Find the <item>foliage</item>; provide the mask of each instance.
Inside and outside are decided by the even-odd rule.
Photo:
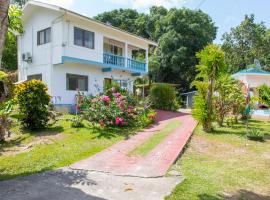
[[[264,141],[264,136],[265,136],[263,132],[258,129],[253,129],[255,128],[248,130],[247,137],[248,139],[258,141]]]
[[[8,32],[6,36],[5,46],[3,52],[2,64],[2,68],[8,71],[12,71],[17,70],[18,61],[17,50],[17,40],[15,35],[9,32]]]
[[[235,121],[238,121],[236,120],[238,116],[245,107],[245,97],[241,89],[243,85],[239,82],[241,81],[236,80],[229,75],[230,74],[225,74],[218,79],[215,85],[215,91],[217,94],[214,98],[214,107],[216,119],[219,125],[222,127],[225,116],[231,113],[235,115]]]
[[[202,123],[204,130],[209,132],[212,130],[213,112],[213,98],[215,82],[221,75],[225,72],[226,68],[224,60],[224,53],[219,46],[215,45],[208,45],[201,51],[196,55],[199,60],[199,65],[196,66],[198,71],[197,80],[193,85],[197,86],[199,94],[195,98],[196,109],[193,115],[201,120],[198,120]],[[198,107],[202,105],[202,108]],[[208,87],[206,91],[206,86]],[[201,97],[202,99],[197,98]],[[200,83],[198,82],[203,81]]]
[[[216,27],[209,16],[201,11],[195,11],[183,8],[184,9],[171,9],[166,16],[162,17],[157,26],[158,27],[156,35],[159,35],[159,44],[152,59],[150,61],[155,63],[149,65],[154,68],[150,68],[150,76],[154,81],[179,84],[180,91],[188,91],[190,84],[194,79],[196,75],[195,67],[198,62],[196,57],[196,53],[204,48],[207,44],[212,42],[216,35]]]
[[[98,95],[92,98],[85,98],[85,104],[88,104],[88,106],[83,106],[86,108],[83,112],[87,120],[94,123],[99,123],[101,127],[110,126],[135,126],[139,124],[141,116],[147,114],[148,110],[147,108],[136,105],[136,102],[130,95],[126,96],[120,93],[113,87],[109,91],[104,92],[109,95]],[[150,118],[149,116],[149,120],[153,120]]]
[[[270,51],[269,47],[270,43],[270,30],[267,30],[266,26],[262,23],[256,23],[254,15],[249,15],[251,16],[246,15],[244,20],[240,24],[240,25],[236,27],[231,29],[230,33],[225,33],[223,36],[223,43],[222,48],[224,51],[226,56],[225,57],[226,64],[228,65],[229,72],[233,73],[237,72],[242,69],[245,69],[246,67],[254,62],[254,59],[259,59],[262,65],[265,66],[265,69],[269,70],[270,62]]]
[[[179,107],[176,96],[176,92],[174,87],[168,84],[156,84],[151,88],[150,93],[150,100],[152,104],[153,107],[158,109],[175,111],[179,109]]]
[[[17,5],[11,5],[9,8],[8,14],[8,18],[9,26],[8,32],[6,35],[5,45],[4,47],[2,61],[2,67],[8,71],[17,70],[17,41],[16,37],[14,33],[22,33],[23,31],[23,27],[21,21],[22,12],[21,8]]]
[[[82,115],[78,115],[70,119],[67,120],[70,121],[71,121],[71,127],[74,128],[81,128],[85,127],[84,123],[83,122],[83,116]]]
[[[262,103],[267,104],[265,105],[270,106],[270,87],[265,84],[262,85],[257,88],[257,89],[259,93],[259,101]]]
[[[180,84],[180,91],[188,91],[190,82],[195,79],[194,78],[196,74],[195,67],[197,60],[195,54],[215,39],[217,29],[209,16],[201,11],[194,11],[186,8],[180,9],[175,8],[168,10],[163,7],[157,7],[155,6],[150,9],[150,14],[139,14],[133,10],[127,9],[123,9],[102,13],[95,18],[105,23],[108,22],[114,26],[121,28],[125,30],[156,41],[159,41],[159,45],[155,52],[151,48],[150,52],[149,63],[150,77],[153,81],[158,82],[171,83]]]
[[[10,134],[11,122],[12,122],[10,118],[10,113],[12,112],[13,106],[13,101],[9,101],[0,106],[0,142],[4,141],[6,134],[9,138]]]
[[[23,127],[33,130],[37,129],[41,129],[47,127],[49,120],[50,116],[49,107],[50,101],[50,97],[47,92],[47,88],[45,84],[41,81],[37,80],[32,80],[20,84],[16,86],[15,91],[20,113],[24,116],[21,120]]]
[[[207,82],[199,81],[194,81],[192,84],[192,86],[196,87],[197,91],[196,95],[194,97],[194,106],[192,110],[192,114],[195,119],[201,124],[206,124],[208,117],[207,97],[207,90],[209,85]]]
[[[7,75],[4,71],[0,71],[0,80],[1,82],[5,82],[7,80],[8,74]]]

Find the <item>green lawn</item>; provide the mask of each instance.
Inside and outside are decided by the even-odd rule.
[[[245,124],[240,124],[232,128],[216,128],[216,131],[211,134],[208,134],[202,131],[201,127],[197,127],[195,133],[187,150],[179,160],[176,165],[171,168],[179,170],[183,173],[185,180],[175,188],[171,195],[165,199],[170,200],[210,200],[233,199],[253,200],[262,199],[270,199],[270,141],[262,142],[256,142],[245,139]],[[268,134],[270,133],[270,122],[251,120],[250,128],[258,128],[262,131]]]
[[[167,124],[164,129],[161,130],[156,133],[145,142],[137,147],[132,151],[128,154],[131,156],[134,155],[138,155],[142,156],[146,155],[152,150],[162,141],[179,126],[181,125],[181,121],[177,120],[173,121],[172,121]]]
[[[85,122],[85,128],[75,129],[77,128],[70,128],[70,122],[63,119],[51,128],[41,132],[35,133],[20,130],[18,125],[13,128],[13,132],[15,132],[19,135],[10,141],[0,145],[0,180],[10,179],[15,177],[40,172],[46,170],[54,169],[71,164],[77,161],[81,160],[99,152],[117,142],[126,138],[130,134],[136,132],[139,128],[129,129],[131,128],[108,128],[102,129],[94,128]],[[5,149],[29,144],[38,139],[42,143],[38,144],[35,144],[29,151],[13,155],[8,155],[4,154]]]

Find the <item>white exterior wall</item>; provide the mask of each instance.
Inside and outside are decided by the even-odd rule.
[[[74,98],[77,91],[66,91],[66,73],[82,75],[87,75],[89,80],[88,95],[94,95],[98,93],[95,86],[97,84],[103,91],[103,84],[104,78],[112,78],[122,80],[128,80],[129,84],[129,90],[133,91],[133,82],[135,78],[130,71],[125,72],[113,69],[112,72],[102,72],[102,66],[90,65],[74,63],[62,63],[62,57],[66,56],[75,58],[103,63],[103,45],[105,37],[119,41],[124,43],[126,48],[130,45],[144,49],[148,52],[148,42],[144,40],[96,23],[85,18],[76,15],[68,14],[62,10],[56,10],[38,6],[30,5],[25,12],[23,18],[24,34],[18,37],[18,47],[19,81],[27,80],[27,76],[37,74],[42,74],[42,79],[47,85],[49,89],[49,94],[57,99],[57,104],[74,104]],[[95,33],[95,49],[90,49],[74,45],[74,26],[75,26]],[[37,35],[38,31],[42,30],[51,27],[51,42],[43,45],[37,45]],[[28,52],[32,55],[33,60],[30,64],[22,60],[22,54]],[[127,48],[124,53],[124,56],[131,57],[131,51]]]
[[[240,75],[234,77],[239,80],[245,82],[243,83],[249,84],[250,89],[251,88],[255,88],[260,86],[264,84],[268,85],[269,87],[270,85],[270,75],[259,75],[247,74],[244,74]]]
[[[148,44],[138,39],[118,33],[112,29],[102,27],[88,20],[84,20],[72,17],[67,17],[65,20],[65,29],[68,33],[66,37],[64,42],[66,45],[64,49],[64,55],[66,56],[79,58],[81,59],[94,61],[103,63],[103,49],[104,37],[112,39],[124,43],[141,48],[141,49],[148,50]],[[93,32],[94,32],[95,36],[95,48],[91,49],[74,45],[74,27],[76,27]],[[129,57],[131,56],[126,56]]]
[[[62,24],[59,21],[52,24],[55,20],[61,16],[61,13],[49,10],[39,8],[35,12],[33,16],[28,19],[23,23],[24,27],[24,31],[23,35],[19,37],[18,41],[19,45],[18,51],[19,63],[19,80],[21,81],[27,79],[27,76],[35,74],[42,74],[42,78],[45,83],[49,86],[49,90],[52,91],[50,86],[51,82],[51,77],[52,61],[57,62],[61,56],[61,50],[59,50],[61,35],[62,29],[58,27]],[[52,26],[52,37],[54,40],[50,43],[38,46],[37,43],[37,32]],[[22,62],[22,54],[29,52],[33,57],[32,63]],[[53,49],[53,54],[51,54],[51,49]]]
[[[129,75],[131,74],[124,72],[120,71],[116,71],[108,72],[104,73],[101,71],[99,66],[80,64],[74,63],[66,63],[62,65],[58,65],[54,66],[53,83],[53,94],[52,94],[55,104],[75,104],[75,95],[78,93],[75,91],[68,91],[66,88],[66,73],[81,75],[88,76],[88,92],[84,92],[85,95],[95,95],[99,93],[103,92],[104,82],[104,78],[111,78],[120,80],[124,80],[128,81],[128,89],[131,93],[133,89],[133,82],[136,78]]]

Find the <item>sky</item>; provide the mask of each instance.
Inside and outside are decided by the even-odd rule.
[[[266,26],[270,28],[270,0],[57,0],[59,1],[51,0],[38,0],[45,2],[58,5],[80,13],[90,17],[96,16],[96,15],[105,11],[109,11],[114,9],[125,8],[129,8],[136,9],[140,12],[148,13],[151,6],[155,5],[159,6],[163,6],[169,9],[170,8],[175,7],[179,8],[184,7],[192,9],[200,9],[206,13],[210,15],[213,20],[218,28],[218,32],[216,40],[214,42],[219,44],[222,43],[221,37],[225,32],[229,32],[231,28],[237,26],[244,18],[245,14],[255,14],[256,22],[264,22]]]

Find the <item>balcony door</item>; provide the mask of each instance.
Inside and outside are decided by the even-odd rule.
[[[121,46],[114,43],[104,43],[104,49],[105,53],[107,53],[119,56],[123,56],[123,47],[121,47]]]

